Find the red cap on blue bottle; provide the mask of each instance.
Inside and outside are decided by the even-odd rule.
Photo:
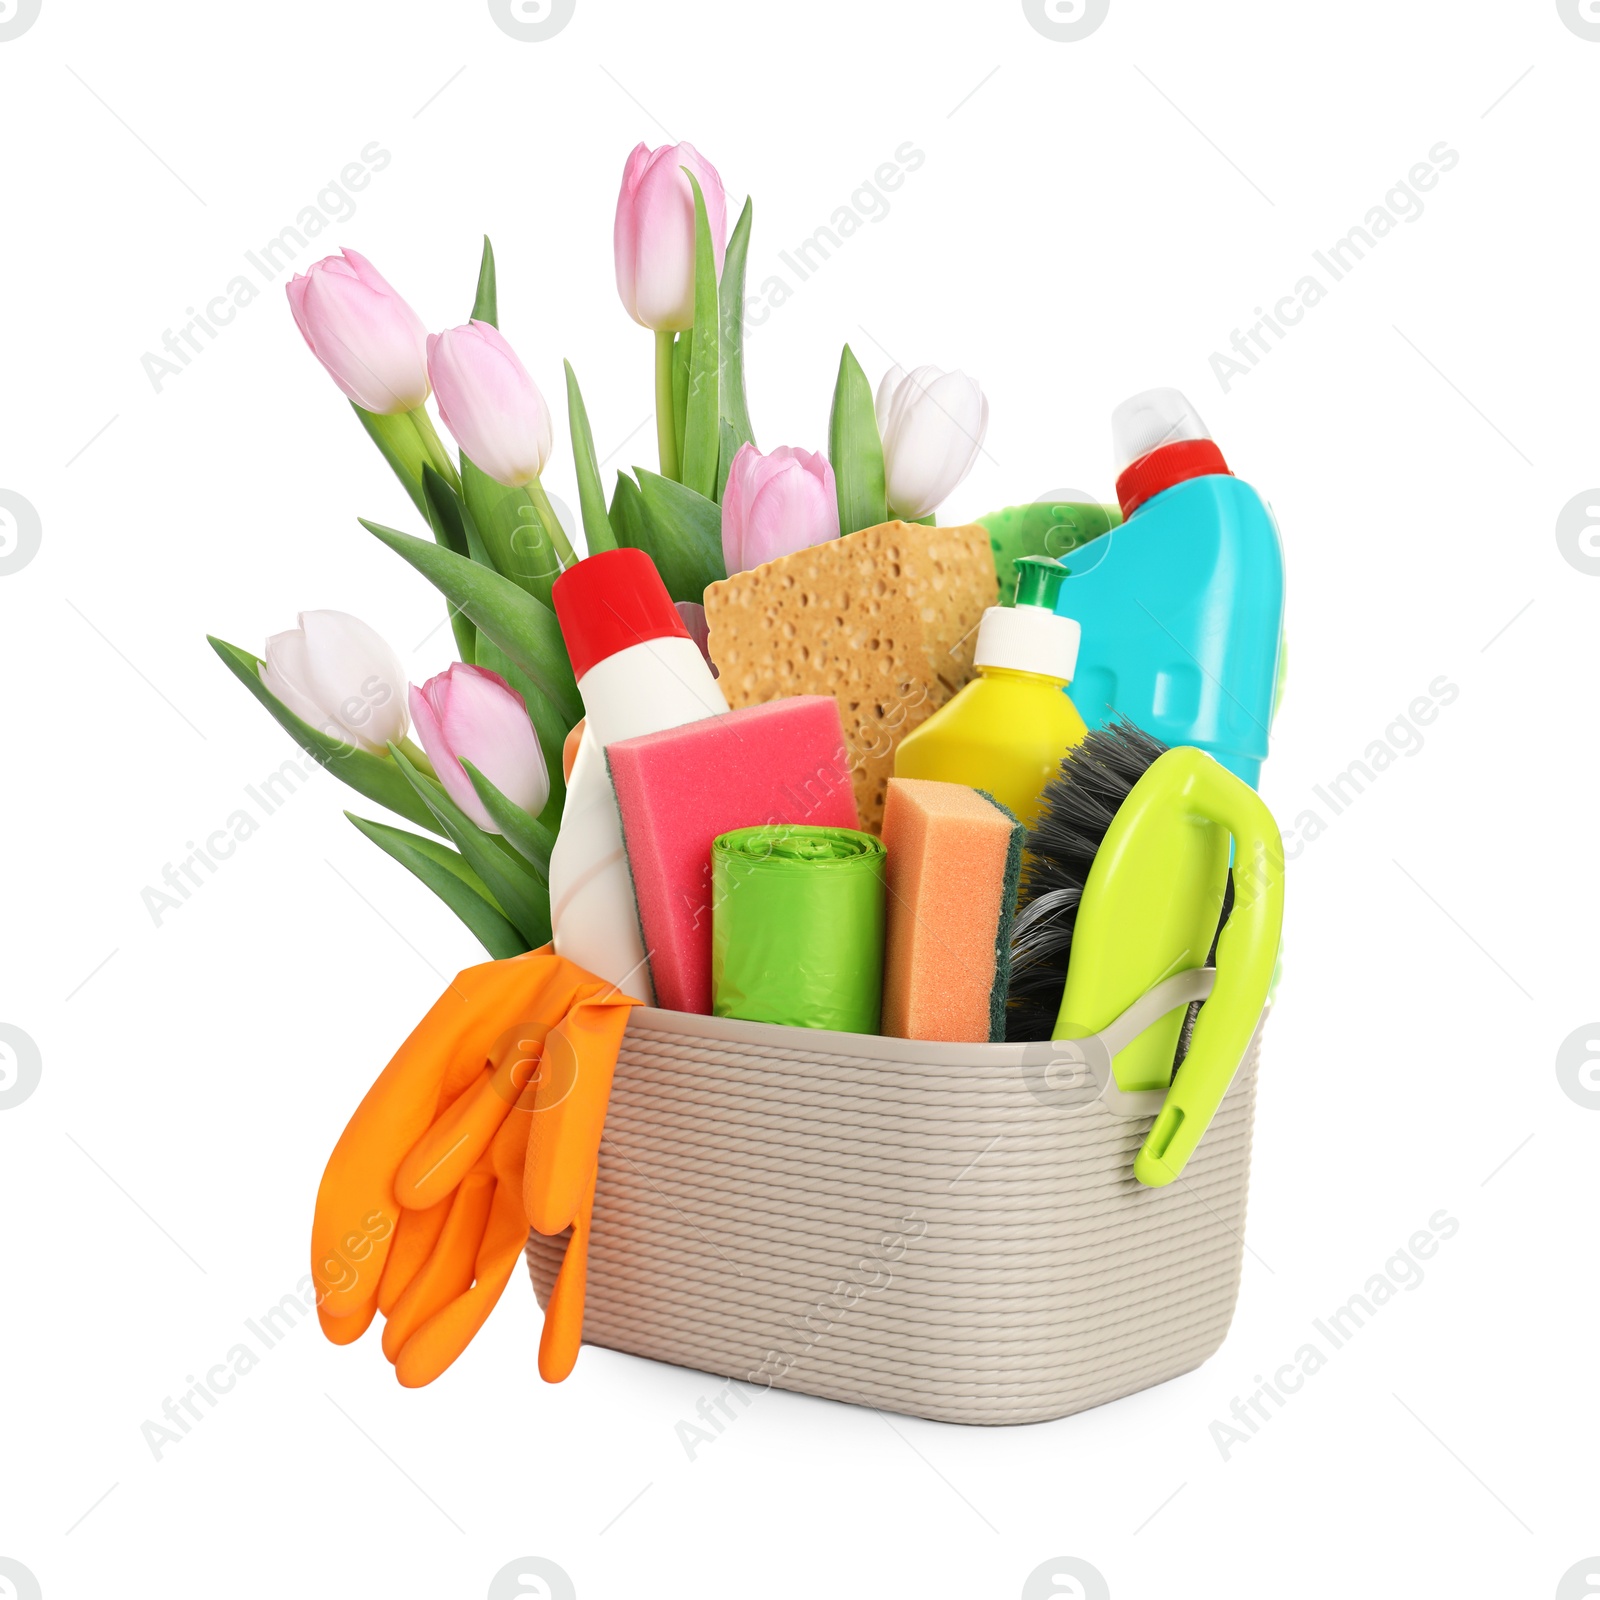
[[[691,638],[649,554],[637,549],[621,548],[588,556],[561,574],[552,587],[552,600],[576,679],[580,681],[595,664],[634,645],[662,637]]]
[[[1229,467],[1195,408],[1177,389],[1161,388],[1139,393],[1117,406],[1111,419],[1117,473],[1117,495],[1124,519],[1151,497],[1187,479],[1207,475],[1231,475]]]

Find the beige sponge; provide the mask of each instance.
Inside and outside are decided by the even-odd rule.
[[[976,630],[983,610],[998,598],[990,539],[980,526],[932,528],[895,521],[816,545],[709,586],[705,594],[710,652],[730,707],[739,708],[793,695],[831,693],[839,704],[862,826],[879,832],[886,789],[899,741],[971,679]]]
[[[1025,831],[1007,809],[980,791],[959,784],[895,778],[889,782],[882,838],[887,849],[887,926],[881,1031],[893,1037],[952,1042],[990,1042],[1005,1038],[1005,1005],[1010,969],[1009,945]]]
[[[998,603],[999,595],[991,542],[985,529],[978,525],[928,528],[892,522],[884,527],[905,530],[901,537],[910,536],[915,551],[904,567],[908,595],[916,606],[923,629],[924,648],[935,680],[935,708],[954,696],[974,676],[973,657],[982,612]]]

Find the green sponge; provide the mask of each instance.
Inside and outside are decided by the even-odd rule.
[[[1006,508],[976,519],[989,533],[999,585],[1000,604],[1012,605],[1016,579],[1014,564],[1022,556],[1050,556],[1064,560],[1068,552],[1103,534],[1122,521],[1120,510],[1112,505],[1048,500]]]
[[[1011,968],[1011,934],[1019,893],[1021,868],[1027,830],[1007,807],[987,791],[977,790],[1012,825],[1006,855],[999,921],[997,925],[995,952],[996,975],[990,998],[990,1042],[1005,1041],[1007,1026],[1007,1005]]]

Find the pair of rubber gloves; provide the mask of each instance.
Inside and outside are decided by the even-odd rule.
[[[404,1386],[430,1383],[461,1354],[494,1307],[521,1256],[530,1227],[548,1236],[573,1229],[546,1313],[539,1354],[540,1375],[555,1383],[570,1373],[581,1343],[588,1240],[600,1142],[617,1054],[634,1000],[546,948],[464,970],[447,988],[366,1094],[331,1154],[319,1189],[312,1234],[312,1270],[322,1331],[338,1345],[358,1340],[381,1310],[386,1320],[382,1346]]]

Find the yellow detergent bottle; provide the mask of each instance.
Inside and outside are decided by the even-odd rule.
[[[1065,690],[1075,669],[1081,632],[1077,621],[1055,614],[1054,605],[1068,569],[1050,557],[1030,556],[1017,560],[1016,606],[986,609],[979,629],[974,658],[979,677],[899,744],[895,760],[895,776],[960,783],[989,792],[1030,829],[1038,819],[1040,794],[1068,750],[1085,738],[1086,725]]]

